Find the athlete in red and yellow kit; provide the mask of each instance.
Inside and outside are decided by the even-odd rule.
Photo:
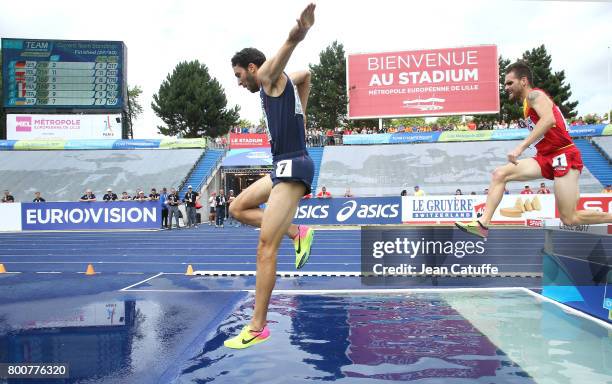
[[[612,223],[612,214],[591,210],[576,210],[579,194],[578,180],[583,167],[580,152],[573,142],[569,134],[565,120],[560,110],[545,92],[532,86],[533,82],[531,69],[523,62],[517,62],[507,68],[505,79],[505,88],[510,100],[522,101],[524,113],[530,133],[517,147],[507,154],[508,164],[498,168],[493,172],[483,216],[469,223],[455,222],[456,226],[464,231],[484,238],[488,236],[488,226],[495,211],[502,199],[506,183],[510,181],[526,181],[544,177],[554,181],[554,192],[557,206],[562,222],[567,225]],[[536,157],[519,160],[520,155],[534,143],[537,150]]]

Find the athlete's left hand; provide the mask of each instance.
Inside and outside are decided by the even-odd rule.
[[[315,19],[314,16],[315,4],[311,2],[302,12],[300,16],[297,20],[297,24],[291,31],[289,35],[289,40],[297,43],[303,40],[307,33],[314,23]]]
[[[509,162],[515,164],[513,165],[518,165],[518,159],[522,153],[523,151],[521,147],[517,147],[507,154],[507,158]]]

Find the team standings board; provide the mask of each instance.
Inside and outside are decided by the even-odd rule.
[[[116,41],[80,41],[17,39],[2,39],[3,104],[5,108],[32,109],[62,109],[60,108],[119,110],[124,108],[126,100],[126,63],[127,57],[125,43]]]

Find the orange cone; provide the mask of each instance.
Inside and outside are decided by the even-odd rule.
[[[0,273],[5,273],[7,272],[3,264],[0,263]]]
[[[88,264],[87,269],[85,273],[85,275],[94,275],[97,273],[94,270],[93,266],[92,264]]]
[[[194,275],[194,273],[192,265],[188,265],[187,270],[185,274],[185,275],[190,276]]]

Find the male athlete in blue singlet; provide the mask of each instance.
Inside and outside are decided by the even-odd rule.
[[[263,53],[253,48],[246,48],[235,54],[231,61],[239,85],[254,93],[259,91],[263,110],[266,120],[273,158],[273,169],[271,175],[262,178],[243,191],[230,206],[230,214],[241,222],[261,228],[257,250],[257,265],[255,307],[252,320],[238,335],[225,341],[225,347],[240,349],[249,347],[267,340],[271,334],[266,324],[269,302],[276,278],[277,251],[284,234],[293,239],[296,252],[296,268],[301,268],[309,258],[314,231],[308,227],[291,224],[301,197],[310,193],[314,172],[314,165],[306,150],[304,117],[310,88],[310,72],[306,70],[288,75],[284,73],[285,66],[298,43],[303,40],[314,21],[315,4],[309,4],[303,11],[285,42],[275,56],[267,60]],[[258,207],[266,201],[268,205],[264,211]]]

